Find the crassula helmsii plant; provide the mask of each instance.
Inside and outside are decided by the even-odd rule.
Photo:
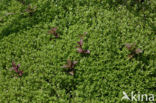
[[[93,1],[77,0],[73,2],[69,2],[69,0],[36,0],[38,1],[30,0],[19,0],[26,2],[26,6],[15,0],[2,0],[0,4],[0,18],[3,20],[0,20],[0,103],[5,103],[9,102],[18,103],[38,103],[42,102],[51,103],[98,103],[112,103],[121,102],[124,89],[127,94],[133,91],[138,92],[155,94],[155,63],[156,59],[155,54],[156,49],[155,44],[156,44],[154,28],[154,20],[155,0],[151,0],[148,6],[140,8],[138,11],[136,5],[132,6],[126,6],[112,0],[99,1],[95,0]],[[49,41],[47,34],[49,27],[59,27],[59,33],[57,29],[55,33],[62,34],[61,39],[53,41]],[[10,63],[13,59],[16,61],[20,61],[22,68],[15,64],[13,73],[19,76],[21,70],[24,70],[24,74],[22,74],[22,78],[10,78],[8,68],[10,69]],[[66,68],[62,69],[69,75],[65,75],[59,67],[63,65],[62,62],[68,58],[72,58],[72,60],[77,60],[80,64],[74,66],[74,70],[70,68],[72,63],[67,63]],[[137,45],[141,45],[143,47],[135,47],[135,49],[124,48],[128,51],[118,49],[124,44],[129,42],[136,42]],[[30,16],[21,15],[27,7],[29,3],[33,7],[37,7],[34,13]],[[89,32],[84,39],[77,40],[76,36],[84,31]],[[128,60],[123,56],[128,55],[133,58],[139,57],[139,59]],[[91,52],[88,56],[82,56],[77,54],[88,54],[87,49]],[[57,34],[50,34],[52,38],[57,38]],[[143,5],[150,1],[145,0],[142,4]],[[139,52],[138,48],[140,48],[143,53]],[[5,16],[8,12],[10,15]],[[77,44],[77,48],[73,48],[76,46]]]

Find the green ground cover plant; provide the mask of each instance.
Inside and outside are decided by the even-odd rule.
[[[124,90],[129,96],[132,91],[136,93],[147,94],[155,94],[156,98],[156,34],[155,30],[156,22],[156,0],[91,0],[13,0],[1,0],[0,3],[0,103],[128,103],[133,102],[128,100],[121,101]],[[131,49],[132,44],[137,44]],[[134,103],[142,102],[140,101],[133,101]]]

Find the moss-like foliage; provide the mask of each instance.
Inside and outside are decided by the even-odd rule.
[[[135,93],[146,94],[156,94],[156,43],[155,20],[156,0],[89,0],[13,0],[1,0],[0,3],[0,103],[81,103],[108,103],[131,102],[129,101],[121,101],[123,90],[129,95],[133,90]],[[139,49],[143,51],[139,55],[129,59],[128,55],[132,53],[125,47],[125,44],[132,44],[135,43]],[[74,74],[70,75],[61,67],[66,64],[67,60],[78,61],[74,69]],[[83,39],[83,50],[89,50],[87,56],[77,52],[77,42],[80,41],[80,36],[87,32]],[[11,70],[13,60],[16,64],[20,64],[20,71],[22,71],[22,75],[18,77],[15,71]],[[57,33],[59,34],[59,38],[54,37],[56,33],[52,35],[49,35],[49,29],[57,27]]]

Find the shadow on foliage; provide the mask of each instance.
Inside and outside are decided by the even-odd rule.
[[[107,0],[106,2],[109,4],[110,8],[116,9],[117,6],[121,5],[125,6],[127,10],[133,14],[138,17],[141,17],[143,22],[144,22],[144,28],[146,24],[146,23],[150,23],[151,19],[148,18],[150,18],[154,19],[155,17],[155,15],[150,16],[152,15],[151,14],[152,12],[154,15],[155,11],[156,7],[152,8],[151,5],[152,5],[151,0],[115,0],[117,1],[111,0]],[[156,27],[152,24],[149,24],[153,31],[155,31]]]
[[[33,14],[33,15],[28,14],[30,13],[25,13],[25,12],[21,14],[14,14],[16,15],[20,15],[18,16],[13,20],[12,21],[12,22],[8,24],[10,25],[5,26],[7,27],[3,29],[0,34],[1,35],[0,39],[13,33],[16,33],[20,31],[26,30],[28,27],[31,28],[35,25],[39,24],[40,22],[44,22],[52,20],[54,17],[55,14],[56,16],[56,9],[53,9],[53,12],[49,13],[45,13],[47,12],[45,11],[53,8],[50,8],[49,2],[46,2],[46,3],[42,5],[42,7],[38,9],[37,7],[35,11]],[[46,17],[43,16],[51,16],[51,18],[47,19]],[[24,11],[23,9],[22,12]],[[43,14],[48,14],[46,15]],[[48,8],[50,9],[47,9]]]
[[[146,80],[147,78],[151,78],[148,80],[151,80],[147,83],[149,83],[148,87],[145,89],[152,90],[156,90],[156,85],[155,87],[156,82],[151,79],[152,78],[156,78],[156,68],[152,68],[154,69],[150,70],[152,72],[146,76]],[[149,66],[150,64],[150,60],[154,60],[153,61],[152,67],[154,67],[155,64],[154,63],[156,56],[156,55],[152,54],[154,55],[146,55],[148,56],[143,55],[138,57],[137,58],[138,61],[142,61],[143,63],[144,64],[146,65],[144,66]],[[144,70],[146,71],[144,72],[149,71],[149,69],[148,70]],[[145,68],[144,67],[144,69],[145,69]]]
[[[148,56],[142,55],[137,57],[138,62],[139,61],[142,61],[145,65],[149,65],[149,60],[153,60],[153,62],[156,57],[156,55],[152,54],[154,55],[146,55]],[[153,64],[154,66],[154,63]]]

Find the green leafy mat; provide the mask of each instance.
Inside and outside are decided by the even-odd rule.
[[[129,94],[133,91],[136,93],[140,92],[140,94],[156,94],[156,35],[155,28],[156,24],[155,20],[156,14],[156,4],[155,0],[145,0],[143,3],[139,2],[119,0],[117,3],[115,0],[52,0],[32,0],[21,2],[23,0],[1,0],[0,3],[0,103],[120,103],[131,102],[129,101],[121,101],[123,91]],[[142,49],[143,51],[142,55],[131,59],[128,58],[129,51],[123,46],[127,43],[136,43],[138,48]],[[76,51],[77,42],[80,40],[79,36],[85,32],[88,34],[84,38],[84,48],[90,50],[90,55],[82,55]],[[65,72],[62,66],[66,63],[67,59],[75,60],[79,62],[75,65],[75,74],[72,76]],[[17,76],[15,72],[10,69],[12,66],[12,61],[21,65],[19,69],[23,71],[23,75],[21,77]],[[47,32],[53,27],[57,27],[60,38],[55,38],[50,40],[51,36]],[[31,7],[32,11],[28,11]]]

